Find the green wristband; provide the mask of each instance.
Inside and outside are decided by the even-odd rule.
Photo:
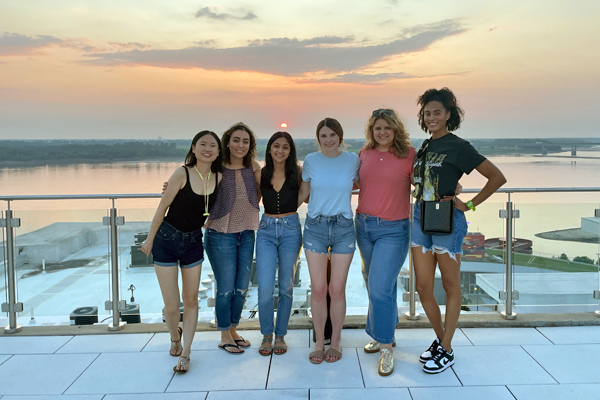
[[[476,211],[476,208],[473,203],[472,200],[470,200],[465,203],[467,207],[473,211]]]

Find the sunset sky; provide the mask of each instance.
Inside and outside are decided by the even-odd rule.
[[[285,122],[294,138],[314,137],[314,127],[325,116],[339,119],[348,138],[362,137],[366,120],[374,109],[391,106],[401,114],[413,138],[425,137],[416,122],[416,98],[427,88],[448,86],[454,91],[466,112],[464,125],[457,133],[464,137],[599,137],[600,51],[600,1],[503,0],[490,1],[472,0],[347,0],[259,1],[117,0],[89,1],[39,0],[17,1],[0,0],[0,139],[189,138],[204,128],[220,133],[239,120],[251,126],[259,138],[267,138]]]

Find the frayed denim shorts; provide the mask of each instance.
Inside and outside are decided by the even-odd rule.
[[[463,241],[467,233],[467,222],[463,211],[454,208],[454,222],[453,233],[446,235],[428,235],[423,233],[421,229],[421,208],[418,202],[415,205],[413,220],[411,247],[417,247],[421,246],[423,252],[432,251],[437,254],[449,254],[452,259],[456,260],[456,254],[462,254],[462,249]]]
[[[163,267],[171,267],[179,265],[182,268],[191,268],[201,264],[204,259],[204,251],[202,237],[202,228],[192,232],[181,232],[168,223],[163,221],[156,234],[153,244],[152,252],[154,264]]]
[[[333,216],[327,216],[319,215],[314,218],[307,216],[305,222],[303,238],[303,243],[304,249],[313,252],[323,254],[351,254],[355,251],[356,245],[356,238],[353,219],[349,219],[340,214]]]

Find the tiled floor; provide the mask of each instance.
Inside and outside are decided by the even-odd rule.
[[[308,361],[312,333],[308,330],[295,330],[288,333],[289,352],[284,356],[261,357],[257,351],[261,336],[259,331],[241,332],[253,345],[242,356],[233,356],[217,349],[219,334],[215,332],[198,332],[193,345],[191,370],[186,374],[176,374],[171,370],[177,359],[168,355],[169,339],[167,334],[149,334],[35,337],[0,337],[0,399],[28,400],[102,400],[225,400],[242,398],[246,400],[297,399],[308,400],[343,399],[348,400],[369,398],[402,400],[441,399],[445,400],[479,398],[488,400],[575,399],[596,399],[600,390],[600,375],[596,363],[600,357],[600,327],[526,328],[465,328],[456,332],[454,344],[456,365],[439,375],[429,375],[422,372],[417,355],[431,343],[433,332],[427,329],[398,330],[395,352],[395,371],[389,378],[377,375],[378,354],[365,354],[361,347],[371,339],[361,330],[344,330],[343,335],[343,357],[338,363],[314,365]]]

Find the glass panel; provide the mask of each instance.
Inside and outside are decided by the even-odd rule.
[[[35,201],[11,202],[15,209],[14,216],[21,219],[21,227],[15,229],[15,256],[18,300],[24,303],[24,312],[19,323],[23,325],[42,325],[89,324],[103,321],[109,317],[109,312],[105,310],[105,301],[110,298],[108,266],[109,254],[109,239],[107,226],[103,226],[103,217],[107,215],[107,209],[96,208],[107,205],[108,201],[88,200],[67,200],[63,201]]]
[[[593,291],[598,288],[598,219],[594,218],[594,213],[597,203],[582,203],[577,193],[560,193],[552,198],[560,197],[564,202],[529,202],[534,196],[514,196],[518,199],[523,198],[524,202],[514,201],[520,211],[520,218],[515,219],[514,288],[519,291],[519,296],[517,313],[553,313],[590,312],[598,309],[598,302],[593,299]]]
[[[0,279],[2,279],[0,286],[0,290],[3,292],[0,298],[2,302],[8,302],[7,282],[6,277],[6,249],[5,232],[5,228],[0,228]],[[2,313],[0,316],[0,327],[6,326],[9,322],[7,313]],[[4,213],[3,209],[6,209],[6,202],[0,203],[2,209],[0,212],[0,219],[4,218]]]

